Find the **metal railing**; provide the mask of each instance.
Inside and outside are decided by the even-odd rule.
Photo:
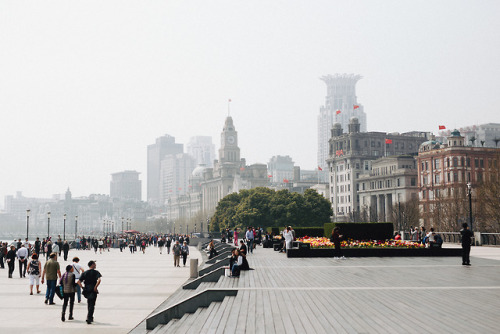
[[[481,233],[481,244],[484,245],[500,245],[500,233]]]

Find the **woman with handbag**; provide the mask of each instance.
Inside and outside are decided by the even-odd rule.
[[[66,271],[63,275],[60,280],[60,284],[63,288],[63,292],[64,303],[63,303],[61,319],[64,323],[65,319],[65,314],[67,306],[69,300],[69,315],[68,320],[73,320],[73,311],[75,296],[75,277],[74,272],[73,274],[74,269],[73,265],[66,265]]]

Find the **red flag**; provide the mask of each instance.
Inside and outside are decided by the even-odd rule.
[[[179,186],[178,190],[182,190],[181,186],[180,188]]]
[[[355,105],[354,104],[353,109],[358,109],[359,107],[359,105]]]
[[[385,139],[385,143],[388,144],[392,144],[392,140],[390,139]]]
[[[273,176],[272,175],[268,175],[268,178],[272,178]]]
[[[231,99],[228,99],[228,102],[232,102]]]
[[[341,110],[337,110],[336,112],[336,116],[337,115],[341,113]]]
[[[240,167],[240,171],[244,171],[246,169],[244,167]]]
[[[446,129],[446,126],[442,125],[439,125],[439,130],[443,130]]]
[[[289,180],[284,178],[283,181],[285,183],[289,183]]]
[[[318,170],[321,171],[322,171],[322,169],[319,165],[318,167]]]

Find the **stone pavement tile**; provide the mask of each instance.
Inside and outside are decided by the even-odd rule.
[[[42,294],[29,295],[29,279],[16,277],[16,270],[13,279],[7,279],[7,269],[0,269],[0,333],[31,332],[56,334],[60,333],[127,333],[145,318],[154,309],[163,302],[189,278],[189,267],[173,268],[173,256],[166,254],[160,255],[158,249],[154,247],[148,247],[145,254],[140,253],[120,252],[118,248],[101,254],[90,251],[70,251],[70,259],[77,255],[80,259],[80,263],[86,268],[89,260],[97,260],[97,269],[103,276],[96,305],[95,322],[91,325],[86,324],[86,299],[82,297],[82,304],[75,303],[74,316],[76,320],[63,322],[60,320],[62,305],[62,301],[55,297],[57,305],[51,306],[44,304],[46,285],[41,285]],[[198,258],[201,263],[201,255],[196,248],[190,247],[190,258]],[[62,273],[67,264],[72,264],[59,258]]]

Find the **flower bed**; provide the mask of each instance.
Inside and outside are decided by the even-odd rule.
[[[421,244],[416,242],[396,240],[378,240],[364,241],[348,239],[341,242],[341,247],[344,248],[397,248],[412,249],[425,248],[425,246]],[[298,242],[309,243],[311,249],[327,249],[334,248],[334,244],[327,238],[324,237],[320,238],[312,238],[307,236],[305,237],[296,239]]]

